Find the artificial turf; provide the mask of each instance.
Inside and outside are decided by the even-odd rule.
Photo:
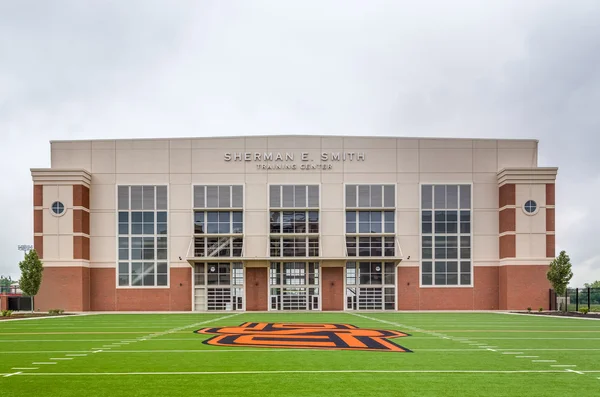
[[[597,396],[600,389],[600,321],[493,313],[301,313],[179,314],[103,314],[0,322],[0,396],[182,396],[186,395],[320,396]],[[246,322],[351,324],[360,328],[401,331],[411,335],[390,340],[410,350],[406,353],[398,352],[237,347],[210,346],[201,342],[212,336],[194,333],[198,328],[236,326]]]

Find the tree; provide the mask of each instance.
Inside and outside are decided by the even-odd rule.
[[[569,257],[564,250],[559,253],[561,254],[553,260],[547,273],[547,277],[551,284],[554,290],[558,296],[563,296],[568,285],[573,275],[571,268],[570,258]]]
[[[584,287],[587,288],[600,288],[600,280],[598,280],[591,283],[584,283]]]
[[[24,294],[31,297],[32,311],[34,310],[33,297],[38,293],[42,278],[43,266],[36,251],[35,250],[31,250],[25,254],[24,260],[19,263],[19,267],[21,270],[20,288]]]
[[[12,279],[10,277],[6,278],[4,276],[0,276],[0,293],[6,292],[4,293],[6,293],[10,291],[10,287],[12,283]]]

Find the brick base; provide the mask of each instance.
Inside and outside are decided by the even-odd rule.
[[[340,311],[344,309],[344,285],[343,287],[344,267],[322,267],[322,310],[327,311]]]
[[[191,274],[191,268],[170,268],[170,288],[158,288],[144,289],[138,288],[116,289],[115,269],[109,268],[97,268],[92,270],[91,282],[92,290],[91,310],[96,311],[192,311],[191,294],[192,283]]]
[[[514,265],[501,267],[499,273],[499,287],[500,305],[499,309],[504,310],[526,310],[529,306],[534,310],[541,308],[548,310],[549,300],[548,292],[551,287],[546,275],[548,270],[548,265]]]
[[[447,287],[439,288],[420,288],[419,267],[398,267],[398,284],[397,293],[399,310],[495,310],[499,309],[498,292],[498,267],[475,267],[473,276],[475,283],[473,288],[460,287],[456,288]]]
[[[90,269],[83,267],[45,267],[42,276],[42,281],[39,291],[34,300],[35,311],[47,311],[51,309],[62,309],[66,311],[89,311],[90,287]]]
[[[8,296],[3,295],[1,296],[0,297],[0,310],[8,310]]]

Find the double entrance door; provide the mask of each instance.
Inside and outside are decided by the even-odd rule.
[[[243,264],[240,262],[215,262],[213,263],[196,263],[194,267],[194,311],[229,311],[244,310],[244,275]]]
[[[318,262],[272,262],[270,265],[269,280],[269,310],[275,311],[306,310],[320,310],[320,268]]]

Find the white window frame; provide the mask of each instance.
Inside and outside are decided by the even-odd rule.
[[[115,184],[115,221],[115,232],[116,238],[115,259],[115,281],[116,289],[170,289],[171,273],[170,249],[171,220],[170,205],[171,201],[170,192],[170,184],[154,183],[122,183],[120,184]],[[134,237],[150,237],[154,238],[154,260],[152,260],[155,269],[154,276],[156,284],[157,278],[158,263],[167,263],[167,285],[136,286],[131,285],[131,267],[133,262],[147,263],[150,260],[135,260],[131,259],[131,240],[134,236],[131,233],[131,216],[132,212],[151,212],[148,210],[140,209],[132,210],[131,205],[132,196],[130,188],[136,186],[150,186],[154,187],[154,218],[154,235],[139,235]],[[160,186],[166,188],[167,194],[167,209],[157,210],[156,188]],[[156,234],[157,216],[157,212],[166,212],[167,216],[167,234]],[[119,285],[119,263],[128,262],[129,280],[129,285],[123,286]],[[127,236],[128,242],[129,259],[125,261],[119,260],[119,238]],[[129,203],[127,211],[119,209],[119,187],[129,187],[128,198]],[[158,237],[165,237],[167,241],[167,259],[163,260],[157,259]],[[119,235],[119,212],[128,212],[128,235]]]
[[[474,225],[474,211],[473,204],[474,182],[448,182],[439,181],[435,182],[419,182],[419,237],[418,241],[419,273],[419,278],[418,282],[419,288],[427,289],[428,288],[474,288],[474,249],[473,245]],[[422,207],[422,187],[425,185],[446,185],[444,186],[453,185],[457,186],[464,185],[470,185],[470,201],[471,205],[469,210],[471,215],[470,224],[470,228],[471,232],[469,233],[470,241],[471,258],[469,259],[470,263],[470,284],[460,284],[460,258],[457,259],[458,265],[458,270],[459,284],[455,285],[438,285],[434,284],[435,276],[435,260],[431,258],[432,266],[432,285],[422,285],[422,269],[423,265],[422,250],[422,213],[424,210]],[[433,249],[435,249],[435,232],[432,233],[433,241]],[[461,234],[457,232],[458,241],[460,241]],[[460,223],[460,208],[458,217]],[[434,217],[434,209],[431,210]],[[436,200],[433,196],[431,200]],[[460,255],[460,245],[459,248],[459,257]],[[433,225],[435,221],[433,217]],[[435,229],[435,225],[431,226]],[[446,236],[448,234],[440,234]]]

